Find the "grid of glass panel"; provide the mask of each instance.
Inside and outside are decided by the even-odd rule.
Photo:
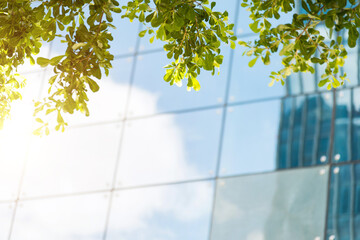
[[[256,65],[250,70],[247,65],[248,58],[241,56],[244,49],[230,50],[229,46],[223,46],[224,63],[219,75],[202,74],[199,78],[202,88],[200,92],[187,92],[184,87],[169,86],[162,78],[167,60],[160,43],[150,44],[148,38],[138,39],[137,34],[143,26],[114,17],[118,30],[113,32],[115,40],[112,50],[116,57],[110,75],[100,81],[101,90],[95,94],[89,94],[91,117],[69,116],[70,127],[62,134],[55,133],[40,139],[30,135],[33,128],[31,107],[33,98],[41,98],[47,91],[45,82],[52,70],[23,68],[29,84],[24,95],[24,105],[16,104],[10,128],[0,131],[0,240],[47,239],[123,239],[127,240],[176,239],[212,240],[219,239],[285,239],[321,239],[360,240],[360,90],[358,86],[358,49],[352,50],[344,70],[349,72],[351,83],[335,93],[317,88],[318,75],[296,74],[289,79],[285,88],[279,84],[271,88],[267,87],[269,72],[281,65],[280,59],[274,58],[271,66]],[[229,11],[229,19],[235,23],[235,31],[243,41],[254,39],[248,27],[248,12],[240,6],[240,0],[217,1],[216,9]],[[54,56],[62,52],[63,47],[56,43],[43,49],[42,56]],[[21,124],[24,118],[28,118],[29,126]],[[334,107],[336,115],[334,122],[331,118]]]

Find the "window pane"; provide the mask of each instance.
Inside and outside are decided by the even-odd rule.
[[[224,97],[227,78],[227,68],[229,59],[228,55],[229,49],[224,48],[224,63],[219,76],[217,73],[213,76],[208,71],[202,71],[198,79],[201,85],[201,91],[197,92],[193,90],[187,92],[186,79],[183,83],[183,87],[179,87],[175,85],[171,86],[163,80],[165,72],[164,66],[170,63],[171,60],[167,59],[166,55],[163,51],[158,53],[147,54],[138,56],[134,82],[131,92],[131,96],[129,110],[129,117],[138,116],[151,115],[156,113],[202,107],[212,105],[219,105],[224,103]]]
[[[306,101],[306,120],[304,146],[303,165],[306,166],[314,165],[315,164],[314,159],[314,153],[315,149],[314,147],[316,134],[316,130],[318,127],[317,123],[319,119],[319,96],[317,95],[308,95]]]
[[[317,75],[310,73],[312,72],[304,72],[306,73],[301,73],[302,82],[303,88],[303,92],[306,93],[311,93],[315,91],[317,83],[315,79],[315,76]],[[315,70],[315,67],[312,63],[312,68],[313,66]]]
[[[32,136],[32,131],[35,129],[33,123],[34,123],[34,119],[33,115],[34,107],[33,99],[37,99],[40,91],[42,72],[37,72],[39,73],[25,74],[27,81],[27,87],[21,91],[23,99],[19,101],[15,101],[12,103],[11,114],[11,118],[6,120],[3,129],[0,130],[0,200],[14,200],[18,194],[18,188],[20,183],[20,179],[23,169],[29,142]]]
[[[225,128],[224,139],[221,159],[220,174],[225,175],[239,174],[256,172],[269,171],[275,169],[276,165],[276,156],[280,111],[280,101],[276,100],[258,103],[246,104],[228,108],[228,111]]]
[[[324,223],[326,207],[326,197],[328,168],[324,167],[318,167],[305,169],[292,170],[263,174],[222,179],[218,180],[211,240],[222,240],[243,239],[247,240],[260,239],[278,240],[283,239],[301,240],[306,239],[317,239],[323,235]]]
[[[360,164],[358,164],[354,166],[355,170],[355,192],[353,193],[355,197],[354,205],[355,203],[354,210],[354,220],[355,238],[356,240],[360,239]]]
[[[351,99],[350,90],[342,90],[337,92],[336,102],[336,112],[335,125],[334,148],[334,155],[333,160],[336,162],[341,162],[349,160],[348,151],[348,142],[349,124],[350,122],[349,117],[351,110]]]
[[[280,128],[279,144],[280,148],[280,152],[278,155],[278,168],[280,169],[289,168],[289,162],[288,162],[290,151],[289,138],[291,130],[290,128],[290,124],[292,120],[293,104],[294,99],[291,97],[287,98],[282,99],[282,114],[280,124],[281,124],[279,128]]]
[[[353,89],[352,113],[352,160],[360,160],[360,88]]]
[[[101,80],[96,80],[100,88],[99,91],[94,93],[89,90],[87,93],[89,99],[88,104],[90,114],[88,118],[83,114],[79,112],[75,112],[75,114],[66,114],[65,116],[70,125],[75,125],[101,122],[118,120],[124,118],[124,113],[127,102],[129,88],[131,69],[132,71],[133,57],[126,57],[113,60],[112,63],[113,68],[110,69],[109,76],[105,77],[105,73]],[[43,95],[47,95],[48,86],[46,84]]]
[[[331,177],[330,196],[329,203],[328,226],[327,233],[328,237],[335,236],[335,239],[350,239],[351,231],[350,233],[351,228],[350,224],[352,216],[351,209],[355,209],[351,205],[352,201],[351,197],[354,195],[351,193],[353,188],[352,167],[351,165],[346,165],[342,166],[332,167]]]
[[[11,239],[16,239],[57,240],[101,240],[104,230],[106,212],[108,205],[109,199],[104,197],[104,194],[94,194],[92,195],[75,196],[69,197],[35,200],[19,202],[16,214],[14,226]]]
[[[347,49],[348,53],[346,60],[345,58],[345,63],[343,68],[343,72],[346,72],[347,76],[347,78],[351,81],[345,81],[345,86],[354,86],[358,85],[358,60],[357,47],[353,49]]]
[[[113,200],[107,236],[107,240],[129,239],[144,240],[154,240],[163,239],[180,240],[189,239],[204,240],[208,239],[209,227],[211,212],[211,207],[213,192],[213,182],[197,182],[197,183],[173,185],[120,191],[115,192]]]
[[[290,96],[291,95],[300,94],[301,92],[301,87],[302,89],[301,82],[301,77],[300,73],[292,73],[292,75],[288,77],[288,79],[286,80],[288,87]]]
[[[270,73],[276,69],[280,69],[282,66],[280,57],[275,55],[271,57],[271,64],[267,66],[263,64],[260,58],[255,65],[251,69],[248,65],[248,62],[254,58],[252,57],[243,56],[243,52],[247,49],[239,46],[235,49],[232,69],[231,82],[229,92],[229,102],[245,101],[268,98],[271,97],[279,97],[285,95],[285,87],[279,82],[275,82],[273,86],[269,88],[268,84],[271,82]],[[248,37],[244,38],[240,37],[239,40],[246,41],[252,41],[256,38],[252,37]]]
[[[8,238],[10,227],[11,222],[14,209],[14,203],[0,203],[0,240],[7,240]]]
[[[333,97],[332,93],[328,92],[320,94],[320,107],[321,111],[320,124],[317,154],[316,163],[319,164],[323,164],[327,162],[328,161],[329,151],[330,136],[331,128],[331,122],[333,103]]]
[[[295,99],[296,108],[294,110],[294,115],[292,132],[291,159],[291,167],[297,167],[301,165],[300,157],[303,153],[302,145],[303,137],[303,129],[304,120],[303,122],[304,112],[304,103],[305,97],[301,96],[300,96]]]
[[[97,190],[102,189],[109,188],[113,178],[113,170],[118,151],[119,142],[121,129],[119,124],[110,124],[106,125],[99,125],[90,127],[70,128],[63,133],[52,132],[51,135],[42,138],[34,137],[30,146],[29,159],[26,169],[21,197],[39,196],[53,194],[71,193],[81,191]]]
[[[114,17],[113,24],[115,25],[116,29],[109,28],[109,30],[112,34],[114,41],[110,42],[110,53],[115,56],[121,54],[133,54],[135,51],[135,46],[136,42],[139,37],[138,34],[140,30],[139,25],[140,24],[137,20],[130,22],[128,18],[121,18],[121,14],[113,14],[113,19]]]
[[[117,186],[147,184],[185,180],[197,178],[206,178],[214,175],[215,166],[218,154],[220,129],[222,114],[221,109],[208,110],[177,114],[166,114],[127,122],[124,135],[124,139],[121,151],[118,172]]]

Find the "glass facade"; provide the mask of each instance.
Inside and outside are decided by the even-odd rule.
[[[28,79],[28,85],[23,94],[23,101],[14,105],[11,119],[0,133],[0,240],[67,239],[106,240],[110,239],[133,240],[218,240],[227,239],[262,240],[360,240],[360,92],[358,70],[358,48],[351,50],[343,70],[349,73],[350,82],[335,92],[317,88],[319,74],[294,74],[288,79],[285,88],[279,84],[268,88],[270,71],[280,67],[282,61],[274,56],[270,67],[258,63],[251,69],[246,65],[250,59],[242,56],[244,49],[237,47],[233,52],[228,45],[222,47],[224,62],[219,75],[204,73],[198,78],[202,87],[200,92],[187,92],[185,87],[170,86],[162,79],[167,59],[160,42],[150,43],[147,37],[141,39],[136,36],[143,26],[115,17],[116,30],[112,30],[116,40],[111,49],[115,57],[110,75],[99,82],[100,92],[89,95],[90,117],[68,116],[69,128],[63,133],[52,132],[50,136],[41,138],[30,135],[34,128],[32,99],[40,99],[47,91],[47,81],[52,69],[23,67],[22,71]],[[216,9],[229,11],[229,20],[235,23],[235,31],[241,40],[248,41],[255,38],[248,27],[248,12],[240,6],[240,0],[217,1]],[[65,49],[58,43],[44,46],[41,56],[57,56]]]

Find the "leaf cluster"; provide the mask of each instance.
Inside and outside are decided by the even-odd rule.
[[[339,69],[344,65],[347,53],[344,42],[351,48],[355,47],[359,36],[358,28],[360,27],[359,8],[359,1],[353,0],[342,0],[338,1],[332,0],[302,0],[298,1],[290,0],[277,0],[273,1],[267,0],[244,0],[242,6],[248,9],[251,13],[250,17],[253,21],[249,26],[253,32],[258,33],[259,38],[253,42],[247,43],[242,40],[238,43],[248,48],[244,54],[255,57],[249,62],[249,66],[253,66],[258,58],[261,58],[264,64],[269,64],[271,55],[278,52],[282,58],[283,68],[278,71],[272,71],[270,78],[272,79],[269,85],[271,86],[276,82],[280,82],[284,85],[286,78],[294,72],[309,72],[314,73],[314,64],[325,65],[325,71],[321,77],[321,81],[317,84],[321,87],[326,85],[327,89],[335,88],[344,84],[344,80],[348,80],[345,73],[341,76]],[[275,24],[281,15],[292,14],[292,21],[288,23]],[[301,4],[302,12],[293,14],[298,4]],[[347,35],[346,43],[342,38],[343,34]],[[319,31],[323,27],[328,31]]]

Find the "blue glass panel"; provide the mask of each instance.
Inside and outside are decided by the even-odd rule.
[[[340,162],[349,160],[348,151],[348,140],[349,124],[350,122],[349,117],[351,110],[351,94],[350,90],[342,90],[337,92],[336,105],[335,129],[334,142],[334,153],[333,161]]]
[[[331,92],[327,92],[320,95],[321,116],[320,119],[320,127],[318,143],[317,155],[316,162],[318,164],[322,164],[327,162],[328,161],[330,137],[331,127],[331,118],[333,103],[333,99],[332,94]]]
[[[209,72],[203,71],[198,79],[201,85],[201,91],[187,91],[186,80],[184,80],[182,88],[175,85],[171,86],[163,80],[165,72],[164,66],[170,63],[171,60],[167,59],[166,54],[163,52],[148,54],[138,56],[135,74],[134,83],[131,90],[131,94],[129,110],[129,117],[135,116],[152,115],[156,113],[163,112],[195,108],[212,105],[220,105],[224,103],[225,88],[227,79],[227,69],[229,58],[228,56],[229,48],[224,48],[224,62],[219,75],[215,74],[213,77]]]
[[[182,240],[188,239],[207,240],[209,231],[209,225],[211,214],[211,207],[213,192],[213,182],[198,182],[189,184],[181,184],[155,187],[120,191],[116,191],[112,200],[112,205],[106,240],[132,239],[141,240],[157,240],[161,239]]]
[[[291,132],[291,126],[293,106],[293,98],[286,98],[282,100],[282,113],[280,125],[280,134],[279,139],[280,149],[280,153],[278,157],[279,166],[278,167],[279,169],[288,168],[289,166],[288,162],[291,145],[290,147],[289,142],[289,136]]]
[[[300,73],[293,73],[291,76],[290,75],[286,81],[286,82],[288,86],[289,94],[292,95],[296,94],[300,94],[302,90],[300,89],[302,88],[301,83],[301,77]]]
[[[360,160],[360,88],[353,89],[352,113],[352,160]]]
[[[349,124],[350,122],[349,117],[351,110],[351,97],[350,90],[343,90],[337,92],[336,97],[336,113],[335,122],[334,155],[333,160],[336,162],[341,162],[349,160],[348,153],[348,140]]]
[[[345,63],[342,69],[341,73],[346,72],[347,76],[348,79],[349,77],[350,82],[346,81],[345,82],[345,86],[354,86],[359,85],[358,72],[359,63],[358,58],[358,46],[354,47],[356,48],[351,48],[349,47],[347,42],[348,38],[348,32],[347,30],[343,32],[343,43],[348,53],[346,60],[345,58]]]
[[[114,39],[110,44],[110,51],[114,56],[126,54],[131,54],[135,53],[136,42],[139,37],[138,34],[140,30],[139,25],[140,23],[135,19],[132,23],[126,18],[121,18],[121,14],[113,14],[113,24],[115,25],[116,29],[109,28],[110,33],[111,32]]]
[[[207,110],[176,114],[164,114],[153,117],[146,118],[128,121],[126,125],[123,144],[121,149],[120,160],[117,177],[117,186],[132,186],[137,185],[178,181],[202,178],[206,178],[214,176],[216,162],[218,157],[219,139],[222,114],[222,109]]]
[[[316,85],[317,85],[315,77],[316,77],[316,74],[312,74],[311,72],[304,72],[306,73],[301,73],[303,89],[304,94],[305,93],[313,93],[316,89]],[[315,66],[312,64],[311,64],[314,68],[315,70]]]
[[[274,170],[276,167],[276,156],[278,141],[278,133],[280,113],[280,100],[240,105],[235,107],[229,107],[226,121],[221,159],[220,172],[221,175],[228,175],[250,173]]]
[[[279,171],[266,174],[259,174],[247,176],[230,177],[223,179],[218,179],[211,236],[210,240],[257,240],[261,239],[272,240],[282,240],[289,239],[293,240],[322,239],[325,219],[326,207],[326,197],[328,173],[328,167],[317,167],[313,168]]]
[[[353,49],[348,49],[348,55],[346,59],[345,58],[345,63],[343,68],[343,72],[346,72],[348,80],[350,81],[345,81],[344,85],[345,87],[354,86],[358,85],[358,59],[357,48]]]
[[[14,226],[11,239],[22,239],[26,240],[30,239],[43,240],[61,240],[65,239],[70,240],[98,240],[102,239],[108,206],[109,200],[109,193],[104,194],[91,194],[76,196],[70,196],[57,198],[41,199],[29,201],[19,202],[15,217]]]
[[[296,105],[294,111],[293,127],[292,134],[291,158],[291,167],[297,167],[301,164],[300,159],[300,155],[298,154],[302,154],[302,143],[303,119],[305,97],[301,96],[300,96],[295,99],[295,103]]]
[[[352,187],[351,176],[351,165],[346,165],[342,166],[333,167],[332,169],[329,205],[329,209],[331,210],[328,215],[328,222],[327,237],[335,236],[335,239],[350,239],[351,208],[351,191]]]
[[[305,128],[304,145],[303,166],[309,166],[314,164],[314,147],[316,134],[317,124],[319,117],[318,111],[319,109],[319,105],[318,101],[319,97],[318,95],[311,95],[306,97],[306,124]]]
[[[273,97],[279,97],[285,95],[285,87],[279,82],[275,82],[273,86],[269,88],[268,84],[271,82],[270,73],[276,69],[280,69],[282,66],[280,57],[275,55],[271,57],[271,64],[266,66],[265,67],[260,59],[251,69],[248,65],[248,62],[254,57],[242,56],[245,48],[240,46],[235,49],[232,69],[231,82],[229,93],[229,102],[240,101],[245,101],[268,98]],[[255,39],[248,37],[243,38],[238,38],[243,41],[251,41]]]
[[[355,189],[354,187],[355,192],[353,193],[355,198],[354,199],[354,208],[353,206],[354,212],[354,232],[355,238],[356,240],[360,239],[360,164],[356,164],[354,167],[355,177]]]

